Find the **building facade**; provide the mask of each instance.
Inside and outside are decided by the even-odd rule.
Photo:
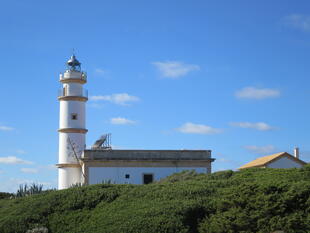
[[[161,179],[174,173],[186,170],[194,170],[198,173],[211,173],[211,162],[215,161],[211,157],[211,150],[85,150],[82,159],[82,166],[85,177],[85,183],[92,184],[107,182],[122,184],[126,183],[135,184],[146,184]]]
[[[65,189],[75,184],[93,184],[107,182],[121,184],[125,183],[138,184],[147,184],[157,180],[161,179],[174,173],[186,170],[194,170],[199,173],[211,173],[211,164],[215,159],[211,158],[211,150],[114,150],[109,147],[105,147],[100,144],[86,151],[85,141],[87,131],[85,123],[86,114],[85,109],[85,104],[88,99],[86,90],[82,87],[87,81],[87,77],[85,72],[81,71],[81,64],[74,55],[67,61],[67,69],[64,73],[60,75],[60,81],[63,85],[58,98],[60,105],[59,138],[59,161],[57,165],[58,169],[58,189]]]
[[[295,147],[294,156],[286,152],[283,152],[270,155],[258,158],[240,167],[239,169],[243,169],[256,167],[263,168],[300,168],[307,164],[303,161],[299,159],[299,149]]]

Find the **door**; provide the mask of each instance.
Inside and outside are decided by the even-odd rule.
[[[153,182],[153,174],[143,174],[143,184],[148,184]]]

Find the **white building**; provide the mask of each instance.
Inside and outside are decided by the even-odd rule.
[[[82,159],[81,157],[83,171],[85,178],[85,183],[91,184],[100,183],[103,181],[110,181],[114,183],[146,184],[165,177],[177,172],[180,172],[186,170],[194,170],[199,173],[211,173],[211,162],[215,160],[211,158],[211,151],[207,150],[103,150],[98,149],[96,150],[85,150]]]
[[[87,184],[94,184],[108,181],[114,183],[146,184],[184,170],[194,170],[199,173],[211,173],[211,164],[215,159],[211,158],[211,150],[114,150],[109,147],[102,146],[104,139],[97,146],[90,150],[86,150],[85,143],[85,139],[87,131],[85,124],[85,104],[88,99],[87,93],[82,87],[87,81],[86,73],[82,72],[80,67],[81,63],[73,55],[67,62],[68,67],[66,71],[60,75],[60,81],[63,85],[58,98],[60,102],[59,144],[58,185],[58,189],[64,189],[78,183]]]
[[[294,152],[294,156],[286,152],[277,153],[271,155],[258,158],[240,167],[239,169],[252,168],[252,167],[269,168],[300,168],[306,164],[305,162],[299,159],[299,149],[295,148]]]
[[[64,85],[60,91],[58,99],[60,103],[59,139],[59,154],[58,173],[59,171],[58,188],[61,189],[66,188],[75,183],[81,183],[81,167],[79,162],[85,148],[85,138],[87,131],[85,124],[85,103],[88,99],[87,92],[83,89],[83,85],[87,82],[87,77],[85,73],[81,71],[80,64],[78,60],[73,56],[67,61],[68,69],[62,74],[60,74],[60,82]]]

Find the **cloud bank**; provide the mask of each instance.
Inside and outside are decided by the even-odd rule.
[[[288,26],[295,29],[306,32],[310,32],[310,16],[301,14],[291,14],[284,18],[284,23]]]
[[[105,101],[120,105],[125,105],[127,106],[134,102],[136,102],[140,100],[138,97],[129,95],[130,94],[124,93],[117,93],[119,94],[105,95],[90,96],[90,100],[95,101]]]
[[[33,164],[33,162],[21,159],[14,156],[9,156],[7,157],[0,157],[0,165],[1,163],[4,164]]]
[[[32,168],[21,168],[20,170],[22,171],[20,172],[27,173],[33,174],[38,173],[38,169]]]
[[[249,146],[244,146],[245,149],[253,153],[260,154],[268,155],[269,153],[273,153],[275,151],[275,147],[273,145],[259,146],[251,145],[247,145]]]
[[[135,121],[120,117],[115,117],[117,118],[112,118],[110,119],[110,123],[116,125],[127,125],[134,124],[137,122]]]
[[[276,89],[266,88],[265,88],[246,87],[242,89],[237,91],[234,95],[238,98],[247,99],[255,99],[259,100],[262,99],[279,97],[280,95],[280,91]]]
[[[14,128],[2,125],[0,125],[0,131],[10,131],[14,130]]]
[[[106,71],[100,68],[96,68],[95,71],[96,74],[102,76],[106,74]]]
[[[266,123],[262,122],[253,123],[247,122],[232,122],[231,125],[235,127],[245,128],[249,128],[261,131],[269,131],[275,129],[275,128],[271,126]]]
[[[200,68],[198,65],[190,64],[186,64],[182,62],[176,61],[167,61],[165,62],[154,62],[150,63],[152,64],[156,67],[163,77],[174,79],[176,79],[186,75],[190,72],[200,70]]]
[[[201,124],[196,124],[189,122],[187,122],[180,127],[176,129],[179,132],[186,134],[217,134],[222,132],[222,130],[221,129],[213,128],[213,127]]]

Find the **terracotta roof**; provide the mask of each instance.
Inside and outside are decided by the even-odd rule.
[[[241,169],[253,167],[262,167],[275,160],[279,158],[284,156],[288,157],[293,160],[304,165],[306,164],[305,162],[293,156],[286,152],[280,152],[282,153],[278,153],[262,157],[256,159],[240,167],[239,169]]]

